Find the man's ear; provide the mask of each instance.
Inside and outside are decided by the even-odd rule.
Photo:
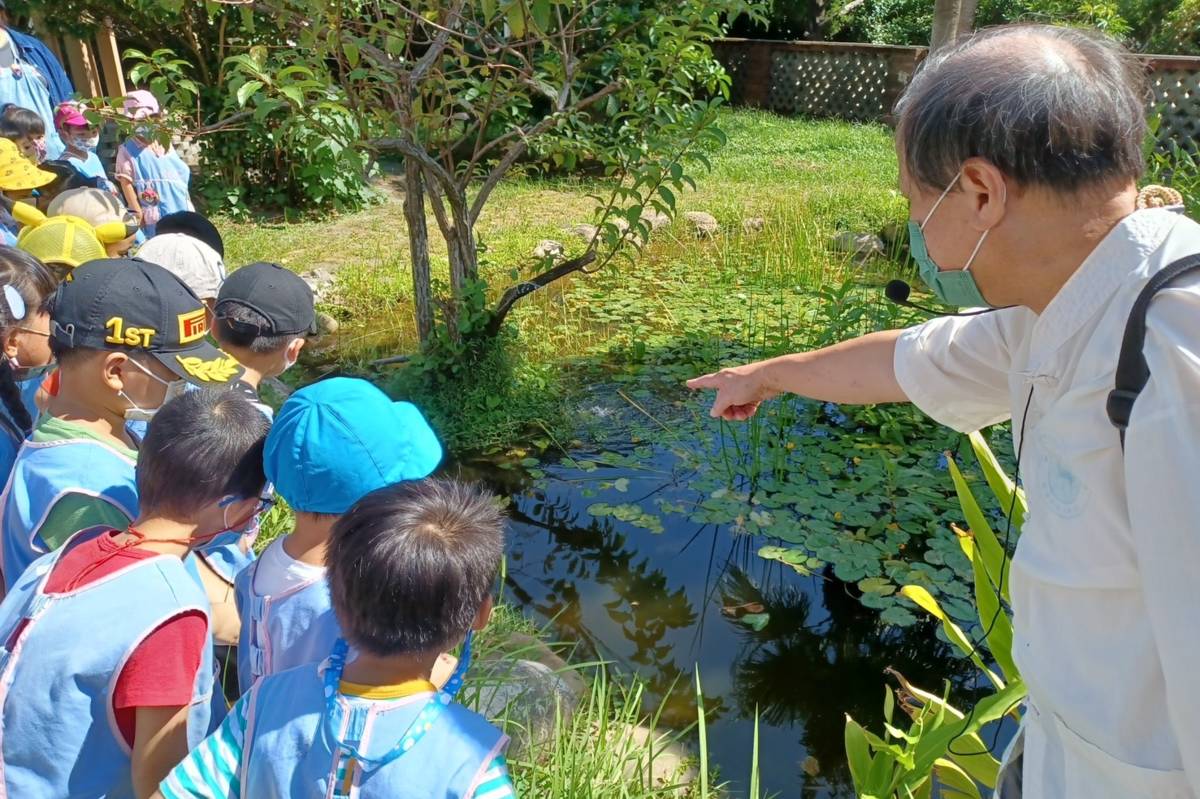
[[[494,604],[493,597],[489,594],[485,599],[478,611],[472,626],[473,631],[482,631],[489,623]]]
[[[978,157],[968,159],[964,163],[959,184],[961,189],[971,196],[974,227],[981,232],[995,227],[1003,218],[1008,197],[1008,187],[1004,174],[993,163]]]
[[[100,366],[103,382],[114,392],[124,391],[125,386],[125,370],[135,368],[129,362],[129,357],[126,353],[113,351],[105,354],[100,361]]]
[[[289,361],[296,361],[298,358],[300,353],[308,341],[301,337],[292,340],[287,347],[285,355]]]
[[[15,324],[3,338],[3,350],[5,355],[9,358],[15,358],[18,353],[18,338],[20,330]]]

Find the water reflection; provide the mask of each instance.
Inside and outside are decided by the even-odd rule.
[[[478,466],[463,468],[511,499],[512,535],[507,563],[506,598],[551,623],[559,639],[578,642],[581,657],[612,659],[643,676],[656,702],[665,699],[663,723],[683,727],[696,719],[691,687],[694,668],[700,668],[709,716],[710,755],[723,777],[744,790],[749,768],[755,712],[761,714],[761,761],[764,790],[788,796],[852,796],[842,748],[845,713],[877,729],[881,724],[885,668],[894,666],[917,684],[939,691],[944,678],[966,682],[973,671],[936,638],[931,624],[902,629],[881,626],[876,612],[863,607],[844,584],[823,573],[805,576],[755,555],[763,540],[668,514],[661,535],[610,518],[594,519],[585,509],[596,500],[625,502],[654,495],[673,502],[688,497],[687,481],[671,480],[670,453],[660,453],[662,468],[643,474],[605,476],[631,478],[629,493],[585,495],[599,481],[564,467],[551,467],[545,480],[536,483],[516,472]]]

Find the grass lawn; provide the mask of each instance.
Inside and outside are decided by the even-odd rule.
[[[680,198],[680,211],[710,211],[722,225],[722,235],[711,241],[697,241],[682,218],[658,233],[635,265],[615,261],[605,277],[668,288],[680,277],[696,285],[714,285],[712,271],[736,261],[737,270],[762,275],[766,270],[785,280],[812,286],[846,263],[845,255],[827,252],[828,237],[837,230],[877,231],[890,221],[903,218],[904,202],[895,190],[897,168],[890,132],[881,126],[787,119],[757,111],[726,111],[719,122],[730,138],[728,145],[713,154],[713,172],[698,176],[699,189]],[[392,194],[384,203],[355,214],[302,223],[225,223],[228,263],[238,265],[257,260],[277,261],[299,272],[322,265],[339,270],[337,298],[331,310],[348,324],[340,344],[343,356],[389,354],[411,350],[415,346],[407,240],[401,202]],[[478,239],[487,248],[483,270],[497,296],[510,282],[514,268],[526,276],[536,265],[530,253],[541,239],[564,242],[570,255],[582,250],[584,242],[566,231],[574,224],[593,221],[594,201],[585,196],[596,189],[595,182],[564,178],[536,179],[518,177],[497,189],[479,224]],[[533,333],[530,355],[539,360],[590,353],[611,339],[610,327],[590,313],[597,300],[594,293],[577,287],[596,278],[583,276],[523,301],[511,318],[525,334]],[[431,217],[435,270],[446,268],[444,250]],[[766,229],[752,236],[743,235],[742,219],[763,217]],[[669,313],[676,311],[672,297],[663,295],[659,304]]]

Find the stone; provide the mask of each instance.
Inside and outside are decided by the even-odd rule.
[[[568,232],[586,241],[590,241],[595,237],[598,230],[597,226],[585,223],[577,224],[570,228]]]
[[[511,757],[521,757],[523,752],[543,746],[553,738],[557,721],[567,725],[574,714],[579,695],[564,672],[559,672],[543,663],[526,659],[491,659],[475,664],[470,682],[478,693],[477,711],[497,725],[503,725],[512,738],[509,751]]]
[[[546,239],[539,241],[533,251],[533,256],[539,260],[552,259],[556,261],[560,260],[564,257],[565,251],[564,245],[558,241]]]
[[[314,293],[314,298],[319,302],[326,298],[330,293],[336,280],[336,265],[328,262],[322,262],[316,264],[310,269],[300,274],[300,277],[306,281]]]
[[[632,778],[640,774],[646,781],[646,785],[656,791],[672,789],[664,795],[691,796],[690,786],[698,779],[697,758],[691,750],[678,740],[676,735],[669,731],[654,730],[642,725],[617,724],[610,734],[609,746],[625,756],[623,768],[627,777]]]
[[[653,233],[664,227],[669,226],[671,222],[670,216],[653,208],[648,208],[643,210],[640,216],[641,220],[645,222]]]
[[[837,251],[849,253],[857,260],[865,260],[878,255],[883,255],[886,251],[886,247],[882,239],[877,235],[870,233],[856,233],[849,231],[844,231],[833,235],[831,242],[832,247]]]
[[[719,230],[719,225],[715,217],[706,212],[700,211],[689,211],[683,215],[691,225],[697,238],[710,238],[715,236]]]
[[[338,320],[329,314],[322,312],[317,312],[316,318],[319,336],[328,335],[337,333],[340,327]]]
[[[628,232],[630,225],[626,219],[618,216],[612,216],[609,220],[617,229],[620,234],[623,235]]]
[[[750,217],[742,220],[742,228],[744,233],[749,234],[760,232],[765,228],[765,220],[761,217]]]

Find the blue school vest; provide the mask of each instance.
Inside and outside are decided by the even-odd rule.
[[[327,710],[322,676],[324,664],[310,664],[265,678],[252,689],[247,705],[247,725],[241,772],[241,796],[245,799],[291,799],[295,797],[330,797],[339,765],[323,718]],[[459,799],[470,795],[494,759],[506,749],[507,737],[481,716],[456,703],[448,704],[429,730],[410,751],[374,770],[353,770],[354,795],[358,799]],[[334,723],[341,739],[353,744],[368,757],[379,757],[395,747],[434,693],[425,693],[403,700],[369,700],[338,695]]]
[[[161,217],[175,212],[193,210],[189,194],[190,170],[174,150],[170,149],[162,156],[157,155],[152,147],[145,146],[130,138],[123,145],[134,164],[134,186],[143,210],[143,220],[141,228],[147,238],[154,235],[157,222]],[[152,187],[158,196],[157,204],[148,204],[140,200],[141,193]]]
[[[95,181],[95,188],[111,193],[116,193],[98,156],[95,152],[88,152],[85,159],[79,159],[73,156],[67,156],[66,159],[79,174],[85,178]]]
[[[235,600],[242,623],[238,649],[238,672],[240,693],[245,694],[259,678],[307,664],[319,663],[329,655],[341,634],[332,606],[327,581],[324,576],[294,587],[287,592],[273,596],[262,595],[253,590],[254,580],[260,561],[256,560],[236,577]]]
[[[65,148],[54,125],[53,111],[48,82],[36,65],[21,58],[10,68],[0,68],[0,106],[10,103],[36,112],[43,120],[45,127],[46,160],[58,159]]]
[[[164,555],[138,561],[113,574],[69,593],[48,595],[42,591],[51,570],[75,539],[59,551],[39,558],[13,586],[0,608],[0,700],[3,722],[0,726],[0,750],[4,796],[16,799],[61,799],[65,797],[134,798],[130,772],[130,751],[118,729],[112,709],[112,692],[121,668],[139,642],[162,623],[184,611],[208,612],[207,597],[179,559]],[[204,646],[188,714],[188,742],[194,748],[211,730],[210,702],[213,691],[212,646]],[[92,528],[80,536],[101,532],[103,528]]]
[[[54,503],[68,493],[81,493],[105,499],[115,506],[131,520],[137,516],[138,506],[134,461],[110,447],[90,439],[67,439],[40,443],[25,441],[18,453],[0,501],[0,554],[5,588],[10,589],[26,568],[48,548],[39,531]]]

